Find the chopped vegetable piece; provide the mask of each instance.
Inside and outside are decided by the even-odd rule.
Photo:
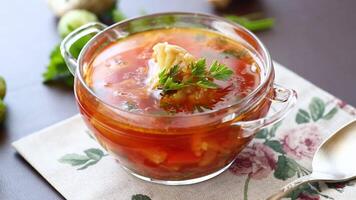
[[[168,80],[168,76],[173,78],[177,75],[179,71],[185,71],[188,65],[190,65],[195,59],[189,52],[184,49],[180,47],[175,45],[171,45],[167,43],[157,43],[153,48],[153,52],[152,59],[158,64],[154,67],[158,66],[159,70],[151,70],[156,73],[151,76],[149,81],[153,88],[157,88],[159,84],[162,85]],[[177,85],[168,83],[166,89],[167,91],[170,90],[169,86],[178,87]],[[175,80],[169,80],[169,82],[175,82]],[[173,67],[173,71],[171,70]]]
[[[199,166],[206,166],[212,163],[215,159],[217,155],[217,152],[215,151],[210,150],[206,151],[202,157],[202,158],[199,163]]]
[[[194,155],[193,153],[189,152],[185,152],[181,151],[183,152],[175,152],[174,154],[170,154],[167,158],[166,163],[169,165],[182,165],[198,163],[200,161],[200,157]]]
[[[157,150],[153,149],[149,150],[150,149],[145,149],[147,150],[142,151],[142,153],[145,157],[147,159],[152,162],[156,164],[159,164],[165,161],[167,157],[167,153],[164,151]]]

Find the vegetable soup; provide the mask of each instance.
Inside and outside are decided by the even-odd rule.
[[[205,176],[224,168],[230,164],[236,156],[252,139],[251,135],[246,137],[241,129],[236,126],[231,126],[231,122],[242,120],[250,120],[265,116],[271,103],[265,99],[250,108],[242,115],[230,115],[229,119],[222,119],[217,117],[216,110],[227,109],[236,102],[248,95],[258,87],[261,81],[261,74],[260,61],[247,46],[220,34],[212,31],[196,28],[168,28],[147,31],[130,35],[106,46],[98,53],[88,66],[83,78],[86,84],[95,95],[95,99],[77,79],[75,84],[79,108],[86,122],[100,143],[109,151],[116,155],[120,163],[138,175],[159,180],[185,180]]]

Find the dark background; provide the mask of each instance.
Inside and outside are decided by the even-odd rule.
[[[70,89],[51,87],[42,84],[42,73],[45,69],[50,51],[59,40],[56,31],[56,19],[48,8],[45,0],[30,1],[20,0],[2,1],[0,9],[0,74],[6,78],[8,85],[8,92],[5,101],[8,106],[7,120],[0,129],[0,199],[24,199],[28,200],[49,199],[62,199],[60,195],[11,148],[11,142],[77,113],[73,95]],[[257,33],[258,37],[264,42],[274,59],[315,84],[355,106],[356,102],[356,67],[354,63],[356,56],[356,0],[300,0],[296,1],[286,0],[237,0],[226,12],[237,14],[246,14],[251,12],[262,11],[266,16],[276,17],[276,26],[271,30]],[[147,13],[166,11],[192,11],[216,13],[206,0],[122,0],[119,6],[128,17],[138,16],[143,10]]]

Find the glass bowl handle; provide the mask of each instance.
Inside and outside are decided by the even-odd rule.
[[[255,119],[257,120],[245,121],[240,121],[232,124],[239,127],[248,134],[248,135],[253,134],[262,129],[283,119],[288,112],[295,106],[297,98],[297,94],[294,90],[286,88],[277,84],[273,84],[273,90],[274,94],[273,97],[267,97],[271,99],[273,105],[275,103],[283,105],[282,106],[281,108],[280,108],[272,114],[263,118]]]
[[[95,23],[89,23],[82,26],[76,29],[64,38],[60,45],[60,50],[63,57],[70,71],[74,76],[78,65],[77,60],[71,53],[70,50],[72,45],[85,36],[88,35],[95,33],[96,34],[104,30],[107,26],[101,23],[93,22]]]

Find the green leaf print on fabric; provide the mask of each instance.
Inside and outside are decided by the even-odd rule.
[[[282,122],[278,122],[276,123],[270,128],[269,135],[271,137],[275,137],[276,132],[279,127],[281,126]]]
[[[327,105],[323,100],[317,97],[313,97],[310,102],[308,106],[308,111],[306,110],[301,108],[299,109],[295,118],[295,122],[298,124],[308,123],[312,122],[316,122],[320,120],[320,119],[329,120],[337,113],[338,109],[336,106],[331,109],[325,114]]]
[[[314,97],[309,105],[309,108],[313,121],[318,121],[323,115],[325,111],[325,105],[324,101],[317,97]]]
[[[337,107],[335,107],[329,111],[324,117],[323,115],[323,119],[330,120],[332,117],[333,119],[333,117],[337,112],[338,111]]]
[[[338,113],[338,108],[329,103],[333,101],[325,101],[318,97],[313,97],[305,108],[299,108],[295,116],[295,124],[290,127],[286,127],[282,132],[278,133],[281,122],[275,124],[268,129],[263,129],[256,133],[255,138],[255,142],[251,145],[245,148],[239,155],[234,163],[230,168],[230,171],[237,176],[246,176],[243,192],[243,199],[248,200],[248,191],[250,182],[263,179],[268,177],[270,173],[273,173],[274,178],[285,181],[288,181],[310,174],[311,171],[296,161],[302,160],[311,159],[317,147],[322,140],[318,122],[324,120],[330,120]],[[304,185],[289,194],[288,198],[292,200],[303,199],[320,199],[321,196],[327,199],[334,199],[328,195],[322,194],[318,183]],[[265,155],[256,157],[256,151],[258,155]],[[263,167],[260,166],[263,162]]]
[[[319,194],[319,191],[316,190],[316,188],[309,184],[304,184],[296,189],[290,193],[287,197],[291,198],[291,200],[296,200],[304,197],[304,199],[320,199],[318,198]],[[312,198],[313,197],[315,198]]]
[[[275,151],[279,153],[285,154],[284,153],[284,152],[283,148],[281,144],[278,140],[269,140],[264,143],[265,144],[270,147]]]
[[[85,156],[77,154],[67,154],[65,155],[59,159],[59,162],[64,163],[71,164],[69,165],[76,166],[81,165],[87,163],[85,162],[89,161],[89,158]]]
[[[104,156],[107,156],[103,151],[97,148],[90,148],[84,151],[84,155],[73,153],[71,154],[67,154],[63,156],[58,160],[59,162],[64,164],[68,164],[72,166],[81,166],[76,170],[83,170],[89,167],[90,166],[94,165],[100,161]]]
[[[91,148],[84,151],[84,152],[87,156],[88,157],[93,160],[100,160],[102,156],[103,157],[104,156],[104,152],[99,149],[93,148]]]
[[[255,138],[261,139],[265,139],[268,140],[274,137],[277,130],[280,127],[281,123],[282,122],[278,122],[276,123],[269,129],[263,129],[256,133]]]
[[[275,178],[282,180],[287,180],[287,179],[295,176],[298,169],[298,167],[296,166],[294,161],[284,155],[280,155],[279,157],[278,155],[277,167],[274,173]]]
[[[297,114],[296,117],[296,123],[299,124],[306,123],[310,122],[310,118],[311,118],[308,112],[303,109],[299,109]]]
[[[262,139],[267,138],[268,132],[268,130],[267,129],[263,129],[259,131],[255,136],[255,138]]]
[[[151,200],[151,198],[149,196],[141,194],[136,194],[132,196],[131,199],[132,200]]]

